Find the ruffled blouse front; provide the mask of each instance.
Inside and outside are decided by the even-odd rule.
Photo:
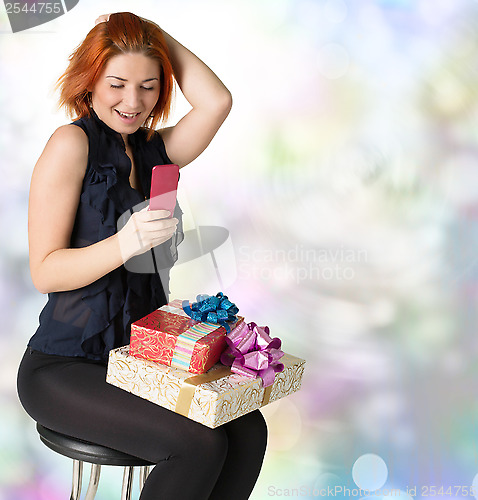
[[[46,304],[40,315],[40,325],[29,344],[32,348],[46,353],[67,356],[79,356],[97,360],[106,360],[110,349],[129,343],[131,323],[143,317],[168,302],[169,270],[177,259],[177,245],[183,240],[182,213],[177,203],[173,215],[180,221],[174,237],[155,249],[154,255],[161,255],[161,272],[154,272],[155,265],[147,265],[148,259],[154,262],[153,252],[148,252],[131,260],[91,284],[75,290],[50,293]],[[77,120],[73,123],[83,129],[89,138],[89,148],[88,161],[70,244],[72,248],[85,247],[116,234],[118,221],[125,213],[130,214],[135,207],[145,201],[145,196],[130,186],[131,161],[127,155],[122,136],[110,128],[91,110],[91,116]],[[172,163],[167,156],[162,138],[157,131],[148,142],[145,129],[140,129],[128,137],[133,153],[142,193],[150,194],[151,172],[155,165]],[[126,269],[139,269],[143,271],[147,267],[153,272],[132,272]],[[142,260],[139,265],[127,265]]]

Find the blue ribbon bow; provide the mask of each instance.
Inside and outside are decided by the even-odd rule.
[[[235,304],[228,300],[228,297],[221,292],[220,292],[215,296],[211,296],[203,294],[196,296],[197,301],[190,306],[188,300],[182,301],[182,308],[186,314],[196,321],[219,324],[225,328],[228,334],[230,330],[230,325],[226,323],[238,320],[237,319],[236,315],[239,310]]]

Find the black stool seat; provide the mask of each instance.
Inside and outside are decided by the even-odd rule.
[[[48,429],[37,423],[37,430],[43,443],[51,449],[56,452],[72,459],[100,465],[109,465],[126,467],[143,466],[149,466],[155,464],[113,449],[69,436]]]

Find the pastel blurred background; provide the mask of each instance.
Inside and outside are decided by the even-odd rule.
[[[172,285],[174,297],[194,299],[196,293],[215,293],[221,285],[247,319],[270,327],[272,335],[282,337],[284,350],[308,360],[301,392],[263,409],[270,429],[270,443],[261,475],[251,498],[257,500],[278,497],[313,498],[320,496],[355,498],[384,496],[416,497],[478,498],[477,314],[478,272],[476,246],[478,235],[478,2],[471,0],[134,0],[81,0],[73,10],[50,23],[12,35],[3,5],[0,11],[0,88],[1,214],[0,309],[3,325],[0,335],[0,500],[60,500],[69,496],[71,462],[43,447],[16,397],[16,370],[27,342],[35,330],[45,297],[35,290],[28,275],[27,202],[31,170],[53,130],[68,120],[57,108],[52,86],[65,67],[67,58],[101,13],[128,10],[154,20],[203,59],[221,78],[234,95],[233,111],[207,151],[182,171],[180,195],[188,229],[217,225],[230,231],[215,270],[210,255],[176,267]],[[104,467],[97,499],[119,499],[121,473]],[[189,108],[180,95],[172,123]]]

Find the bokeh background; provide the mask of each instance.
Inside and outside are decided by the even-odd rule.
[[[385,497],[478,498],[477,316],[478,276],[477,256],[478,218],[478,2],[471,0],[114,0],[81,0],[73,10],[50,23],[12,35],[3,4],[0,8],[0,141],[1,160],[0,275],[0,500],[52,500],[68,498],[72,463],[43,447],[16,397],[16,370],[29,337],[34,333],[45,297],[33,288],[28,270],[27,209],[29,182],[33,166],[53,130],[68,120],[57,108],[53,86],[71,53],[101,13],[128,10],[154,20],[200,57],[222,78],[234,96],[233,111],[207,151],[182,171],[180,195],[188,229],[214,225],[229,230],[228,246],[217,270],[198,259],[194,273],[177,268],[173,283],[174,296],[193,299],[196,293],[215,293],[219,282],[247,319],[270,327],[273,335],[282,337],[285,350],[307,359],[302,391],[263,410],[269,424],[270,442],[261,476],[251,498],[255,500],[277,497],[316,498],[320,495],[342,498]],[[121,474],[112,468],[104,468],[97,499],[119,498]],[[179,94],[172,123],[189,108]]]

